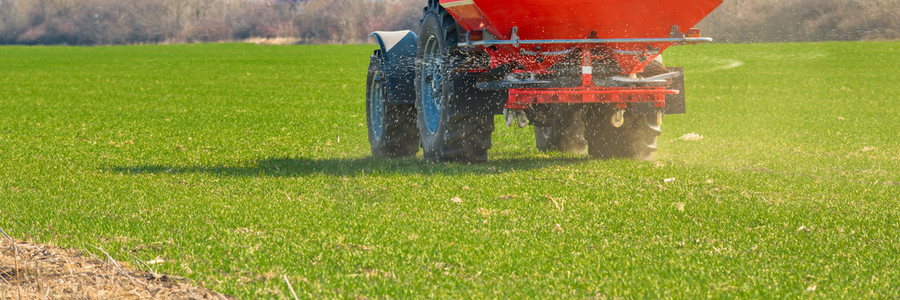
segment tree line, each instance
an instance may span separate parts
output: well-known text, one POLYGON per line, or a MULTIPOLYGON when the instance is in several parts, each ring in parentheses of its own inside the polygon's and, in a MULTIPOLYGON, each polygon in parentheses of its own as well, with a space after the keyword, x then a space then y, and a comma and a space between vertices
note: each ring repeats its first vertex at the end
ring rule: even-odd
POLYGON ((358 43, 366 41, 368 33, 374 30, 394 30, 417 27, 423 6, 418 0, 165 0, 0 0, 0 44, 57 44, 86 45, 231 41, 257 37, 262 38, 290 37, 305 43, 358 43))
POLYGON ((891 40, 900 39, 900 0, 726 0, 715 12, 702 21, 700 25, 706 35, 714 37, 716 41, 727 42, 767 42, 818 41, 891 40))
MULTIPOLYGON (((138 0, 132 1, 110 0, 0 0, 0 44, 55 44, 88 45, 201 42, 244 40, 250 38, 291 38, 302 43, 366 43, 368 33, 375 30, 417 29, 425 0, 138 0)), ((900 0, 729 0, 700 24, 705 34, 723 42, 761 42, 900 39, 900 0)))

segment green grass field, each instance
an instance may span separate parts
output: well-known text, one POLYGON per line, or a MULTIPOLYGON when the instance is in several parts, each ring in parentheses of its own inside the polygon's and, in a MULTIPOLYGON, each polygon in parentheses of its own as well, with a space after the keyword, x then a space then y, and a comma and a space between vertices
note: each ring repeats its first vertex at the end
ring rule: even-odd
POLYGON ((244 298, 290 296, 283 274, 302 297, 350 297, 547 298, 566 297, 683 298, 756 297, 900 298, 900 102, 900 42, 677 46, 667 51, 666 64, 686 67, 688 114, 666 117, 656 162, 604 161, 535 151, 531 129, 506 128, 498 119, 488 163, 476 165, 430 164, 417 159, 391 160, 369 158, 364 111, 365 72, 372 46, 267 46, 228 44, 100 47, 0 47, 0 226, 14 237, 96 252, 95 245, 121 261, 165 259, 154 271, 188 277, 207 287, 244 298), (705 136, 699 141, 679 140, 687 132, 705 136))

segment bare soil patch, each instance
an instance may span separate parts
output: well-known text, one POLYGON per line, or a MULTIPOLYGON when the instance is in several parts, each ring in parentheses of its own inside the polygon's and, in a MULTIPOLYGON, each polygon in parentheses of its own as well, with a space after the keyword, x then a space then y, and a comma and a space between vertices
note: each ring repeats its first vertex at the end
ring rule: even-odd
POLYGON ((46 245, 16 242, 17 252, 11 241, 0 235, 0 293, 0 299, 184 299, 235 299, 235 298, 192 285, 190 281, 179 277, 138 270, 123 262, 113 261, 99 251, 103 257, 98 257, 93 254, 46 245))

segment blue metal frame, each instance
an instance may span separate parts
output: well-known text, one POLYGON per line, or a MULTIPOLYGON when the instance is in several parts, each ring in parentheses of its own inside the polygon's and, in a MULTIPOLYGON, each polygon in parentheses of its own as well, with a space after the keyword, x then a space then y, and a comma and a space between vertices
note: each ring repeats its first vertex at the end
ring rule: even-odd
POLYGON ((388 104, 414 104, 416 98, 415 83, 415 71, 414 64, 416 56, 417 36, 413 31, 406 30, 404 31, 376 31, 369 35, 375 37, 381 47, 385 77, 382 82, 383 86, 387 91, 385 102, 388 104))

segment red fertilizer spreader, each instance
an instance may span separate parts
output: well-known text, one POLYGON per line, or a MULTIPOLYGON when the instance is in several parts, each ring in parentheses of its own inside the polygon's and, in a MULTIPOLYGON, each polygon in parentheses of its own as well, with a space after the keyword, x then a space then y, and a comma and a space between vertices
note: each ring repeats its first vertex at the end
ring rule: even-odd
POLYGON ((691 28, 721 4, 723 0, 517 0, 429 0, 418 33, 403 31, 373 33, 380 46, 371 57, 367 85, 367 118, 371 150, 374 156, 399 157, 415 155, 421 146, 428 161, 480 162, 486 160, 494 125, 494 115, 503 114, 508 126, 534 126, 536 144, 539 151, 559 151, 589 154, 593 157, 647 159, 654 153, 664 114, 685 113, 683 74, 681 68, 665 68, 660 54, 672 45, 693 44, 712 41, 691 28))

